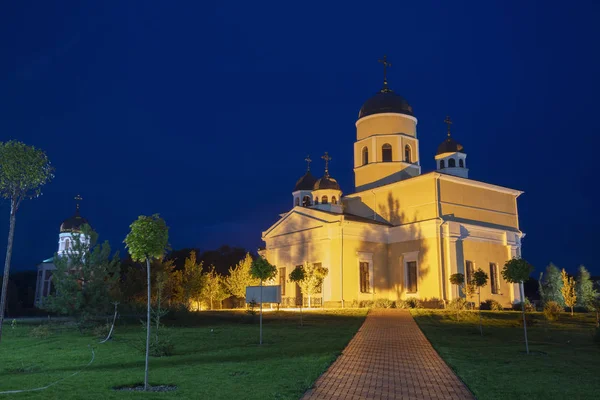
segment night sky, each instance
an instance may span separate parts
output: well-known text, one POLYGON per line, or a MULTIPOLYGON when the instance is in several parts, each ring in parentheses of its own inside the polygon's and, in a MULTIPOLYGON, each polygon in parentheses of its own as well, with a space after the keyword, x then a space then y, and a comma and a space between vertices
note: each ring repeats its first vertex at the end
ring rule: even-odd
MULTIPOLYGON (((24 202, 17 217, 13 269, 30 269, 56 251, 59 224, 75 211, 74 195, 83 195, 82 213, 104 239, 120 250, 130 223, 141 214, 161 213, 169 225, 172 248, 195 247, 205 250, 228 244, 254 249, 261 245, 260 234, 292 206, 291 190, 305 170, 304 157, 311 154, 315 175, 323 172, 321 156, 327 150, 333 158, 329 169, 346 194, 353 192, 353 148, 356 118, 362 103, 382 87, 382 66, 376 62, 386 53, 393 65, 388 76, 391 88, 410 102, 418 119, 422 172, 433 171, 436 146, 445 138, 445 115, 453 117, 453 136, 465 146, 471 178, 525 191, 519 199, 520 227, 527 235, 523 242, 523 254, 540 272, 550 260, 572 272, 580 263, 600 275, 600 264, 595 253, 600 217, 595 206, 598 177, 600 62, 600 3, 591 1, 361 2, 189 2, 44 2, 4 1, 0 15, 0 140, 17 139, 45 150, 56 169, 56 179, 45 187, 42 198, 24 202)), ((0 243, 7 243, 9 204, 0 203, 0 243)))

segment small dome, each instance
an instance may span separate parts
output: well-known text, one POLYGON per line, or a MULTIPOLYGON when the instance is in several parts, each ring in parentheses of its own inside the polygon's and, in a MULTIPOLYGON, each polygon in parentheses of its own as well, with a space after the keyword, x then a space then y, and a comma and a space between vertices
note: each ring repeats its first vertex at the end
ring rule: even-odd
POLYGON ((326 189, 337 190, 341 190, 339 185, 337 181, 329 176, 330 175, 325 175, 325 176, 317 180, 314 185, 313 190, 326 189))
POLYGON ((313 190, 313 189, 315 182, 316 184, 317 178, 313 176, 310 172, 311 171, 307 171, 305 175, 304 175, 297 181, 295 186, 294 191, 305 190, 313 190))
POLYGON ((60 233, 67 232, 80 232, 81 228, 84 224, 88 224, 88 221, 84 218, 80 216, 79 210, 78 208, 73 216, 63 221, 60 227, 60 233))
POLYGON ((445 153, 451 153, 460 152, 464 153, 464 147, 450 136, 448 136, 447 139, 442 142, 438 147, 436 155, 439 155, 445 153))
POLYGON ((365 102, 360 110, 358 119, 371 115, 383 113, 398 113, 413 116, 413 110, 409 103, 405 99, 386 87, 365 102))

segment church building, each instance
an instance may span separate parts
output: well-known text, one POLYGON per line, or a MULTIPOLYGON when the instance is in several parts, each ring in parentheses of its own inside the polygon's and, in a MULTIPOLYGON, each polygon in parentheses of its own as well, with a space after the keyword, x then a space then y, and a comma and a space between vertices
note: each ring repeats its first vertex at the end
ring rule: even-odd
POLYGON ((521 300, 518 287, 503 280, 500 272, 506 261, 521 255, 521 240, 525 235, 519 229, 517 198, 524 192, 470 179, 465 148, 451 134, 449 117, 447 134, 434 153, 431 148, 420 151, 416 117, 410 104, 388 87, 385 68, 389 65, 384 58, 384 87, 362 105, 358 115, 354 148, 355 192, 344 195, 338 183, 329 173, 329 155, 325 152, 325 174, 317 179, 309 169, 297 182, 292 193, 292 208, 262 234, 266 246, 261 254, 278 269, 278 281, 282 288, 283 304, 294 305, 302 296, 300 288, 289 280, 289 275, 295 267, 307 263, 319 263, 329 271, 317 300, 326 307, 348 306, 369 300, 386 299, 397 301, 412 298, 443 303, 464 295, 449 281, 451 274, 462 273, 469 280, 475 270, 482 269, 489 277, 488 283, 481 291, 481 300, 494 299, 507 307, 521 300), (421 155, 435 158, 436 170, 426 173, 421 172, 421 155))

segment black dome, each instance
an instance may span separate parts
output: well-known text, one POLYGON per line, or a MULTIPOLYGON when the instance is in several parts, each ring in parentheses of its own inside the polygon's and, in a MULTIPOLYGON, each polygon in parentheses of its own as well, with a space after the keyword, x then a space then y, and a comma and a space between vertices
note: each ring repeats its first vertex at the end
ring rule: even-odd
POLYGON ((317 178, 313 176, 310 172, 311 171, 307 171, 305 175, 300 178, 296 183, 294 190, 294 191, 303 190, 313 190, 314 184, 316 183, 317 179, 317 178))
POLYGON ((464 154, 464 147, 459 143, 452 138, 453 137, 448 136, 447 139, 442 142, 438 147, 436 155, 439 155, 445 153, 463 152, 464 154))
POLYGON ((314 190, 324 189, 341 190, 339 185, 336 180, 332 178, 329 175, 325 175, 325 176, 317 180, 314 185, 314 190))
POLYGON ((86 219, 80 216, 78 208, 73 216, 63 221, 60 227, 60 232, 80 232, 83 225, 88 223, 86 219))
POLYGON ((409 103, 402 97, 396 94, 389 89, 385 88, 365 102, 359 112, 359 119, 371 115, 383 113, 398 113, 413 116, 413 110, 409 103))

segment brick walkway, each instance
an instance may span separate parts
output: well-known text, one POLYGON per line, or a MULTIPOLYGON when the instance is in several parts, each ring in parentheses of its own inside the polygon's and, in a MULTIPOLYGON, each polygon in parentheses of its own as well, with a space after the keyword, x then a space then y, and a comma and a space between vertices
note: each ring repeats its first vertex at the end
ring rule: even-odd
POLYGON ((364 323, 338 359, 332 365, 316 382, 313 388, 306 392, 303 399, 463 399, 475 399, 472 394, 440 357, 423 334, 408 311, 402 310, 371 310, 364 323))

